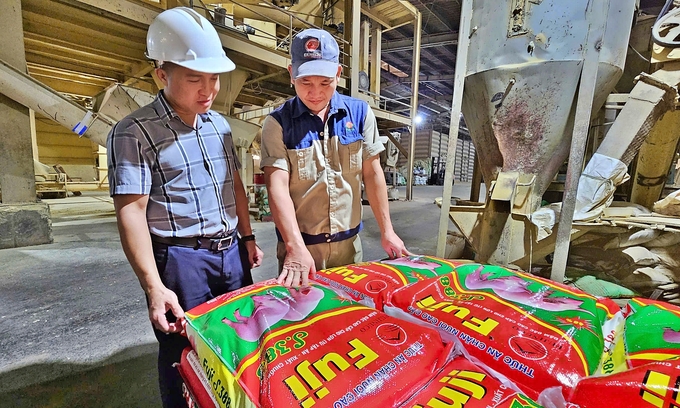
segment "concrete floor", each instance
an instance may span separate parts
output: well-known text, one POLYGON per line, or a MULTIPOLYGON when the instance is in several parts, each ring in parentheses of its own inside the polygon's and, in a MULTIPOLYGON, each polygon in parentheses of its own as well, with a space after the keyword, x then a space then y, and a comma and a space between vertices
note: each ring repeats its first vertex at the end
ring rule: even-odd
MULTIPOLYGON (((143 293, 122 251, 116 227, 112 201, 105 193, 86 193, 82 196, 48 200, 52 215, 54 244, 0 250, 0 367, 0 407, 154 407, 159 405, 155 364, 157 346, 148 319, 143 293)), ((432 201, 442 195, 442 186, 415 186, 413 201, 398 200, 389 203, 395 230, 413 253, 435 254, 440 208, 432 201)), ((276 276, 275 239, 273 222, 254 222, 253 228, 266 257, 262 266, 253 271, 256 282, 276 276)), ((370 208, 365 205, 364 218, 365 228, 361 234, 364 250, 364 260, 376 260, 385 256, 380 244, 380 234, 370 208)), ((456 183, 452 196, 469 199, 469 183, 456 183)), ((405 187, 400 187, 401 197, 405 197, 405 187)))

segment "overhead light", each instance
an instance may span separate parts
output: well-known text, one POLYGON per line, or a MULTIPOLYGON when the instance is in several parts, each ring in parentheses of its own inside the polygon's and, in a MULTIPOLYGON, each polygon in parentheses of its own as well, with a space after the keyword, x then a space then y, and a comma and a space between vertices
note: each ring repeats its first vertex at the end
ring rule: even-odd
POLYGON ((415 124, 421 124, 424 120, 424 119, 423 115, 419 114, 417 114, 414 119, 415 124))

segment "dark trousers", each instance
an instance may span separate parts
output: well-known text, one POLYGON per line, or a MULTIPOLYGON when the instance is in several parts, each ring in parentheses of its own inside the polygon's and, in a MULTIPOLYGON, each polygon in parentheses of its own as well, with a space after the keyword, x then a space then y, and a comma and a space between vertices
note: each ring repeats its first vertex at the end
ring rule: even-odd
MULTIPOLYGON (((153 243, 155 260, 161 279, 165 286, 177 295, 180 305, 185 312, 221 294, 252 284, 252 279, 247 252, 240 241, 226 250, 217 252, 206 249, 197 249, 153 243)), ((158 367, 160 391, 164 408, 187 407, 182 394, 182 380, 177 369, 172 365, 179 362, 183 349, 190 345, 187 338, 179 334, 166 334, 154 328, 155 335, 159 343, 158 367)), ((167 315, 170 322, 176 320, 170 311, 167 315)))

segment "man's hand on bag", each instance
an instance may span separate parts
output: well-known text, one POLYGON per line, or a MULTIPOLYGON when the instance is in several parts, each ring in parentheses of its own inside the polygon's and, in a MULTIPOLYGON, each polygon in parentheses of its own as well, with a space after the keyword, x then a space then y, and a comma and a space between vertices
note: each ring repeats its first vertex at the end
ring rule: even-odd
POLYGON ((179 333, 183 331, 182 321, 184 318, 184 312, 179 304, 176 293, 164 287, 163 288, 151 290, 147 294, 149 302, 149 317, 154 327, 159 330, 167 334, 174 333, 179 333), (176 317, 176 322, 169 322, 166 315, 169 310, 176 317))
POLYGON ((396 233, 392 230, 384 233, 381 237, 381 245, 391 260, 400 257, 408 255, 414 255, 409 251, 407 250, 402 240, 398 237, 396 233))
POLYGON ((278 283, 286 287, 304 287, 309 286, 309 277, 314 277, 316 272, 315 264, 314 260, 305 246, 297 249, 289 250, 288 249, 281 273, 277 280, 278 283))

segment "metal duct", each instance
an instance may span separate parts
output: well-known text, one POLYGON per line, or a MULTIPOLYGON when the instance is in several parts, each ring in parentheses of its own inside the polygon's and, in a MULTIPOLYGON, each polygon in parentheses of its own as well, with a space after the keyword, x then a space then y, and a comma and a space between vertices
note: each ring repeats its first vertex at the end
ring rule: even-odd
POLYGON ((4 61, 0 59, 0 92, 15 101, 58 122, 80 136, 84 136, 105 147, 107 136, 114 122, 108 118, 98 115, 71 101, 52 89, 37 81, 26 74, 19 71, 4 61))

